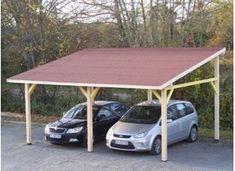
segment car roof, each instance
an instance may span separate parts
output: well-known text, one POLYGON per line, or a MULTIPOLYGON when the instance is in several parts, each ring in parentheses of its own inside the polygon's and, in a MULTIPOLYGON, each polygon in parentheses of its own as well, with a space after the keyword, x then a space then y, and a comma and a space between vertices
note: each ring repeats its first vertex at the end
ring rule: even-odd
MULTIPOLYGON (((160 106, 161 105, 159 101, 160 100, 152 100, 148 101, 144 101, 137 104, 137 106, 160 106)), ((192 102, 180 100, 170 100, 168 104, 168 106, 178 103, 190 103, 192 102)))
MULTIPOLYGON (((120 103, 116 101, 110 101, 100 100, 96 100, 98 101, 94 101, 93 104, 97 106, 102 106, 113 103, 120 103)), ((85 103, 76 104, 79 105, 87 105, 87 102, 83 102, 85 103)))

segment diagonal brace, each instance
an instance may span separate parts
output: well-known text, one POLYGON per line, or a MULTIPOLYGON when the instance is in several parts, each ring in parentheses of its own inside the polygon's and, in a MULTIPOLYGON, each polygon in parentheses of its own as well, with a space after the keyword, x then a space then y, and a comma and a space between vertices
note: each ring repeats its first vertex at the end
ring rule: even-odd
POLYGON ((92 92, 91 95, 91 97, 93 100, 96 96, 100 88, 98 87, 96 87, 92 92))
POLYGON ((215 86, 215 83, 212 81, 210 82, 216 94, 218 94, 218 92, 215 86))
POLYGON ((170 91, 168 95, 167 96, 167 105, 168 103, 169 102, 174 91, 174 88, 173 88, 171 89, 170 90, 170 91))
POLYGON ((160 94, 156 91, 158 90, 152 90, 152 92, 156 97, 159 101, 161 104, 161 98, 160 94))
MULTIPOLYGON (((90 97, 92 99, 94 99, 96 96, 100 88, 98 87, 97 87, 91 92, 90 97)), ((80 90, 85 97, 88 98, 89 96, 87 92, 83 87, 79 87, 80 90)))
POLYGON ((79 87, 79 88, 83 95, 84 95, 87 99, 88 95, 86 91, 83 87, 79 87))
POLYGON ((176 85, 175 85, 170 86, 166 89, 169 90, 173 88, 176 89, 180 88, 187 87, 200 84, 208 83, 214 81, 218 80, 216 79, 218 78, 211 78, 207 79, 201 80, 189 82, 188 83, 184 83, 176 85))
POLYGON ((36 88, 36 84, 33 84, 29 87, 28 92, 30 96, 31 96, 35 89, 36 88))

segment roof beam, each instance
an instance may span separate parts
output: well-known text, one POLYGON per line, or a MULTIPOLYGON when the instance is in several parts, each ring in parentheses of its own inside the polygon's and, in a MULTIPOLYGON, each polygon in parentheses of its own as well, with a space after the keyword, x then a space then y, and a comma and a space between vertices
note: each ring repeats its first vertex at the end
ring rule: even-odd
POLYGON ((195 81, 190 82, 186 83, 179 84, 170 86, 167 88, 165 89, 169 90, 173 89, 177 89, 185 87, 187 87, 200 84, 209 83, 217 80, 217 78, 208 78, 210 79, 206 79, 195 81))

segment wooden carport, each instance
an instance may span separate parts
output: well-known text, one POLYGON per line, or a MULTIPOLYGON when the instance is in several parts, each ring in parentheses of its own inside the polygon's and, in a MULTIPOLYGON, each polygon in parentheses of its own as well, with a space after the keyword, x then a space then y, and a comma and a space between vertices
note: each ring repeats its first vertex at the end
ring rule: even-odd
POLYGON ((148 100, 151 100, 153 94, 160 101, 162 113, 162 128, 161 132, 162 140, 162 152, 161 157, 162 161, 167 161, 167 104, 170 99, 172 94, 175 89, 191 86, 198 84, 210 83, 215 91, 214 128, 214 139, 219 141, 219 57, 225 53, 225 48, 99 48, 97 49, 85 49, 77 52, 36 68, 17 75, 7 79, 7 82, 16 83, 21 83, 25 84, 25 101, 26 123, 26 140, 27 144, 32 144, 31 127, 31 118, 30 97, 37 85, 54 85, 77 86, 87 98, 87 126, 88 130, 87 134, 88 144, 87 148, 88 152, 93 152, 93 136, 92 103, 100 88, 122 88, 143 89, 147 90, 148 100), (174 85, 173 83, 194 70, 207 63, 214 59, 214 77, 182 84, 174 85))

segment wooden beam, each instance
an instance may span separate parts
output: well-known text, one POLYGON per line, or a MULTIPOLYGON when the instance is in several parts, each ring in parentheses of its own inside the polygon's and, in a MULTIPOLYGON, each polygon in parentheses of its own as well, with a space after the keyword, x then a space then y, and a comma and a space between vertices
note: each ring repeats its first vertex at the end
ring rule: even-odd
POLYGON ((211 78, 202 80, 194 81, 186 83, 184 83, 176 85, 168 86, 170 87, 166 89, 168 90, 181 88, 186 87, 187 87, 200 84, 208 83, 214 81, 218 80, 217 79, 216 76, 215 78, 211 78))
POLYGON ((220 102, 219 95, 219 76, 220 78, 219 71, 219 58, 218 56, 215 60, 214 67, 215 72, 214 72, 216 80, 215 81, 215 85, 214 102, 214 138, 215 140, 219 140, 220 138, 220 131, 219 133, 220 128, 220 124, 219 120, 220 116, 220 107, 219 107, 220 105, 219 100, 220 102))
POLYGON ((91 87, 87 87, 86 91, 83 87, 79 87, 79 88, 84 96, 87 98, 87 150, 88 152, 92 152, 93 150, 93 101, 95 98, 100 88, 98 87, 95 88, 91 87))
POLYGON ((152 90, 152 92, 159 101, 161 104, 161 97, 157 91, 156 90, 152 90))
POLYGON ((152 95, 152 93, 153 95, 152 90, 148 89, 147 92, 147 100, 150 101, 153 99, 152 95))
POLYGON ((30 98, 29 88, 29 84, 26 83, 25 86, 25 105, 26 121, 26 142, 29 146, 30 145, 32 144, 32 140, 31 125, 31 113, 30 98))
POLYGON ((98 87, 94 88, 96 89, 92 89, 91 99, 92 98, 93 100, 96 96, 100 88, 98 87))
POLYGON ((218 93, 215 85, 214 82, 210 82, 213 89, 216 94, 218 93))
POLYGON ((165 162, 166 160, 167 162, 167 91, 168 90, 164 89, 162 90, 161 91, 161 145, 162 149, 161 154, 161 160, 165 162))
POLYGON ((36 87, 36 84, 34 84, 30 86, 29 91, 29 95, 31 96, 34 91, 36 87))
POLYGON ((167 105, 168 103, 169 102, 174 91, 174 88, 172 88, 169 93, 167 97, 167 105))
POLYGON ((79 88, 83 95, 84 95, 87 99, 88 95, 86 91, 83 87, 79 87, 79 88))
POLYGON ((93 99, 91 97, 92 92, 92 88, 91 87, 87 87, 87 150, 88 152, 92 152, 93 150, 93 99))

